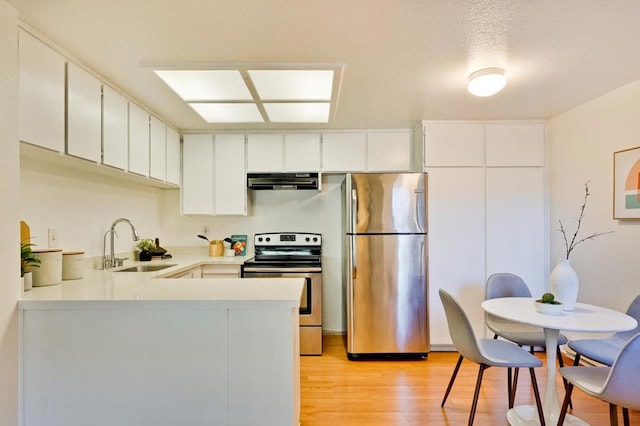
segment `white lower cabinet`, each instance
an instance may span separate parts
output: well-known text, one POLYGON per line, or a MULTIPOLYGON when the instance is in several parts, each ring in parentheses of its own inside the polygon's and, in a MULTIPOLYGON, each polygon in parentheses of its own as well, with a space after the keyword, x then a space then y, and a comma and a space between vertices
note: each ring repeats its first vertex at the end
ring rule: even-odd
POLYGON ((247 213, 245 157, 244 135, 236 134, 213 135, 209 134, 188 134, 183 136, 183 179, 181 188, 182 200, 182 214, 230 215, 243 215, 247 213))
POLYGON ((438 292, 441 288, 452 294, 461 304, 467 313, 477 335, 482 336, 484 332, 484 315, 479 303, 484 299, 485 265, 485 169, 480 167, 428 168, 429 278, 429 297, 430 339, 432 347, 439 345, 451 345, 446 318, 438 292))
POLYGON ((201 278, 241 278, 241 268, 239 264, 206 264, 201 266, 201 278))

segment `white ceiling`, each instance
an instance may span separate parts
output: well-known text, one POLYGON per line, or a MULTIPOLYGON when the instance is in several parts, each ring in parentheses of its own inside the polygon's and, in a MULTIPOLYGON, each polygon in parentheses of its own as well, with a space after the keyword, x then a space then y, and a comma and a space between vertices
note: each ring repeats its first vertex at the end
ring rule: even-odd
POLYGON ((640 78, 640 0, 199 0, 7 0, 17 8, 20 20, 38 31, 164 120, 183 130, 211 129, 328 128, 405 128, 415 126, 421 119, 545 119, 640 78), (240 124, 236 125, 207 124, 155 75, 149 64, 226 63, 344 63, 337 108, 333 120, 327 125, 240 124), (467 75, 481 67, 505 67, 509 83, 503 91, 491 98, 476 98, 466 92, 467 75))

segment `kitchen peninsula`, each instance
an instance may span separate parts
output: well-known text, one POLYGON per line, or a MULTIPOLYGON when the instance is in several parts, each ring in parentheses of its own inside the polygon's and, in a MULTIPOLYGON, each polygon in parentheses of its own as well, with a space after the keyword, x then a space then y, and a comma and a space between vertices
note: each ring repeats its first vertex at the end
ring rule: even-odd
POLYGON ((20 341, 21 425, 178 425, 237 425, 260 424, 296 425, 299 421, 299 356, 298 310, 304 279, 175 278, 162 279, 208 262, 174 259, 170 263, 176 265, 157 272, 86 271, 84 278, 48 287, 39 287, 24 293, 19 303, 20 341))

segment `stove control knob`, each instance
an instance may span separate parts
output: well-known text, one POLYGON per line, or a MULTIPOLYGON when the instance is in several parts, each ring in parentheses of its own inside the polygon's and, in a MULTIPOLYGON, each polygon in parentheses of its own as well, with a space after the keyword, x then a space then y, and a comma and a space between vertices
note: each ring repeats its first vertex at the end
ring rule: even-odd
POLYGON ((271 238, 270 240, 270 237, 266 237, 266 242, 270 242, 271 238))
POLYGON ((309 236, 308 238, 307 236, 305 239, 306 242, 309 242, 310 240, 309 236))
POLYGON ((258 237, 258 242, 262 242, 263 240, 263 238, 262 237, 258 237))
POLYGON ((317 242, 318 240, 318 238, 317 237, 313 237, 313 242, 317 242))

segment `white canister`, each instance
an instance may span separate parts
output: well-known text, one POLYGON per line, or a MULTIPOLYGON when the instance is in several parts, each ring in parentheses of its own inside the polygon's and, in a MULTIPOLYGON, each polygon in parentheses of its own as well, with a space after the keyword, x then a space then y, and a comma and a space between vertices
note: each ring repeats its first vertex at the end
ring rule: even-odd
POLYGON ((33 273, 33 285, 34 287, 58 284, 62 281, 62 250, 60 249, 48 248, 50 249, 34 249, 33 252, 37 258, 41 261, 39 267, 29 266, 28 270, 33 273))
POLYGON ((63 252, 62 255, 63 259, 62 264, 62 280, 70 280, 79 279, 83 278, 84 262, 84 251, 70 251, 68 252, 63 252))

